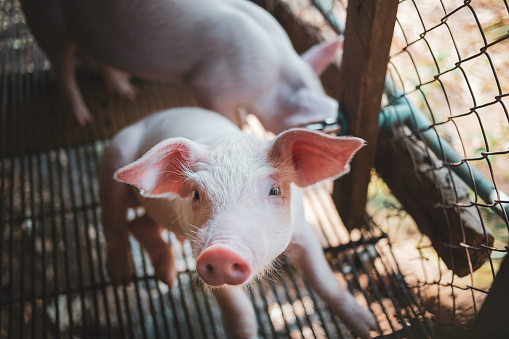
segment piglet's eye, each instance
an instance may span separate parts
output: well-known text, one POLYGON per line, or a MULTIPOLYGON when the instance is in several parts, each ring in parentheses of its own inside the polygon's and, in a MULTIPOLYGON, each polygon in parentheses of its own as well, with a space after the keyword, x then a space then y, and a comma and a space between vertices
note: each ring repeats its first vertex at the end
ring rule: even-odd
POLYGON ((198 191, 195 189, 194 191, 193 189, 192 196, 193 200, 199 200, 200 198, 198 191))
POLYGON ((281 194, 281 188, 279 187, 272 187, 269 192, 269 196, 280 196, 281 194))

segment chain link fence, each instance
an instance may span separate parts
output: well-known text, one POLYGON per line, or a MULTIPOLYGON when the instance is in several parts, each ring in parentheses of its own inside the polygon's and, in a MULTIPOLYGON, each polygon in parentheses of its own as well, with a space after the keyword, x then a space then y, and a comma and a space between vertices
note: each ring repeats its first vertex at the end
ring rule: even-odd
MULTIPOLYGON (((509 72, 507 56, 509 52, 509 7, 507 1, 420 1, 402 0, 399 4, 388 68, 384 103, 379 122, 381 132, 378 155, 369 190, 368 212, 376 224, 389 234, 401 269, 442 331, 449 333, 466 333, 479 311, 508 249, 508 212, 509 172, 507 165, 509 158, 509 72), (430 204, 427 214, 439 213, 448 216, 436 228, 449 235, 443 236, 421 224, 432 223, 433 218, 416 210, 430 204), (428 188, 436 183, 437 194, 431 197, 428 188), (465 254, 465 263, 460 263, 457 257, 460 250, 465 254)), ((306 22, 321 29, 326 37, 342 34, 345 28, 347 1, 286 1, 306 22)))

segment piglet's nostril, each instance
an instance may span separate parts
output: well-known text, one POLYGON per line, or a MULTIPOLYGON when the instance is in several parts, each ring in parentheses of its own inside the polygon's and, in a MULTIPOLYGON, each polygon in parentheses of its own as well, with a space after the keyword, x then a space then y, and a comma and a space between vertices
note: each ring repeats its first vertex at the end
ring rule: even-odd
POLYGON ((212 273, 214 268, 213 267, 212 265, 208 264, 206 267, 207 271, 210 273, 212 273))

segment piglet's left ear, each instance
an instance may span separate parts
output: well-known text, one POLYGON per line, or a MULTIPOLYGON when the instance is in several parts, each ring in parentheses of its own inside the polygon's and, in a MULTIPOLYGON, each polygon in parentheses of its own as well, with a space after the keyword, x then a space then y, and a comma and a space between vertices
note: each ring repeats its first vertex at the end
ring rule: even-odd
POLYGON ((208 147, 184 138, 171 138, 163 141, 156 145, 140 158, 134 162, 120 169, 114 174, 114 178, 118 181, 132 185, 140 189, 140 193, 144 196, 151 197, 155 197, 170 193, 178 194, 184 196, 186 192, 183 189, 183 184, 186 178, 186 170, 192 165, 204 159, 208 147))
POLYGON ((366 144, 364 140, 354 137, 333 137, 322 133, 301 129, 292 129, 278 135, 273 141, 269 153, 269 160, 277 166, 282 165, 290 161, 294 168, 295 172, 295 184, 301 187, 305 187, 329 178, 336 178, 348 172, 350 168, 349 163, 356 152, 366 144))

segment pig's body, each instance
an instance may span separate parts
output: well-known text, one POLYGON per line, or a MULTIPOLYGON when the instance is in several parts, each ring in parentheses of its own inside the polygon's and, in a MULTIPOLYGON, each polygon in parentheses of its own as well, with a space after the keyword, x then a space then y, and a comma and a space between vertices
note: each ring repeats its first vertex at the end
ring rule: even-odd
POLYGON ((100 62, 110 88, 130 97, 134 96, 134 91, 128 82, 124 72, 145 78, 184 81, 191 87, 199 105, 220 113, 239 125, 238 108, 244 107, 257 116, 267 128, 277 133, 287 128, 333 117, 337 115, 337 102, 326 95, 314 70, 320 73, 331 60, 338 45, 337 41, 326 45, 318 52, 302 58, 296 54, 287 36, 277 22, 265 11, 253 4, 242 0, 161 0, 105 1, 53 0, 42 2, 34 0, 22 0, 22 5, 32 32, 50 59, 75 114, 82 123, 90 119, 90 115, 82 98, 74 78, 73 54, 76 48, 90 60, 95 59, 100 62))
POLYGON ((169 245, 160 236, 164 228, 171 230, 181 239, 188 238, 191 242, 199 276, 206 284, 221 287, 213 290, 223 313, 231 337, 256 337, 257 327, 253 307, 243 290, 237 286, 248 283, 269 269, 274 259, 283 252, 287 254, 315 289, 350 328, 363 337, 369 337, 369 330, 376 328, 373 316, 357 304, 352 296, 338 283, 329 267, 313 228, 304 218, 301 191, 296 185, 307 186, 322 179, 346 173, 351 156, 363 145, 363 140, 355 138, 335 138, 314 132, 296 129, 280 134, 271 142, 243 132, 225 118, 212 112, 197 108, 180 108, 154 114, 126 128, 116 135, 104 152, 100 173, 102 221, 108 248, 107 268, 111 279, 116 284, 129 282, 133 274, 127 237, 130 230, 150 255, 157 277, 172 286, 177 272, 169 245), (145 215, 129 222, 126 217, 127 208, 143 205, 147 211, 145 215))

